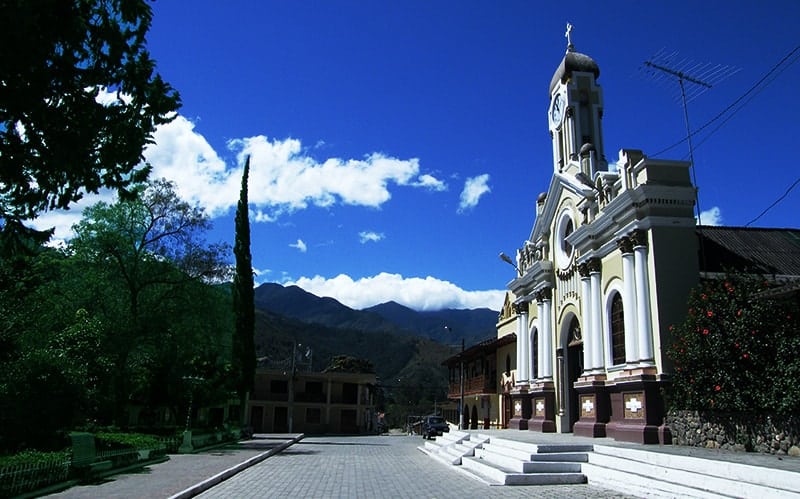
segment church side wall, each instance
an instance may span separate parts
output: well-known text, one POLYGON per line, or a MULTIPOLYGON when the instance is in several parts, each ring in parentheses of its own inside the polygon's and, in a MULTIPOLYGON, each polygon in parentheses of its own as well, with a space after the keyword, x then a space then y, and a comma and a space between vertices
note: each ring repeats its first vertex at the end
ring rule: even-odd
POLYGON ((652 256, 650 261, 651 285, 652 293, 651 302, 653 321, 653 333, 655 358, 659 373, 671 371, 670 361, 662 354, 671 341, 669 326, 683 321, 686 317, 688 296, 691 289, 697 285, 699 273, 697 258, 697 238, 694 227, 664 227, 654 228, 651 232, 651 240, 652 256))

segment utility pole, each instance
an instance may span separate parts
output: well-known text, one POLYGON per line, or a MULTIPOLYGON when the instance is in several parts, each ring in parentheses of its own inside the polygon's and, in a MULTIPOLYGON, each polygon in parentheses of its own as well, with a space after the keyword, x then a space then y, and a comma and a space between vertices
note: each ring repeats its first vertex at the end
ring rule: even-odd
MULTIPOLYGON (((465 341, 462 337, 461 346, 461 353, 459 357, 459 367, 460 373, 459 377, 460 381, 460 390, 459 413, 459 422, 458 426, 460 431, 464 429, 464 394, 465 390, 464 381, 464 360, 463 356, 465 349, 465 341)), ((448 326, 444 326, 444 329, 452 333, 454 332, 452 328, 448 326)))
POLYGON ((462 337, 461 347, 460 366, 460 399, 459 422, 459 429, 464 431, 464 361, 463 356, 465 348, 465 341, 462 337))
POLYGON ((294 382, 296 366, 296 352, 297 344, 295 340, 293 343, 290 367, 290 376, 288 384, 288 432, 293 433, 293 424, 294 382))

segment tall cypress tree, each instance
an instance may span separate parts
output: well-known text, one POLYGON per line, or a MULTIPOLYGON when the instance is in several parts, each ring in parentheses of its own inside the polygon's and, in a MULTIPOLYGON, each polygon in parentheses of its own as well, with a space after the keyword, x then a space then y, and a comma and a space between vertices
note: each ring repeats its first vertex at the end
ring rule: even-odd
POLYGON ((250 155, 245 162, 242 178, 242 186, 235 219, 235 236, 234 253, 236 260, 236 270, 233 287, 233 303, 235 319, 235 326, 233 342, 233 360, 236 377, 237 392, 243 405, 244 411, 247 394, 253 390, 256 363, 254 335, 254 284, 250 243, 250 232, 248 206, 248 181, 250 162, 250 155))

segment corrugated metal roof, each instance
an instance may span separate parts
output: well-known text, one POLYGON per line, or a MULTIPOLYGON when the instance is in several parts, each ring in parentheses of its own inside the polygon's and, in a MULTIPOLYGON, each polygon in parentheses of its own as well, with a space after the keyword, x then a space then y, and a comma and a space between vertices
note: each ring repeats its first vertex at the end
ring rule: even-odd
POLYGON ((723 272, 727 270, 740 270, 767 274, 800 276, 800 229, 753 228, 712 226, 698 226, 697 232, 702 244, 703 258, 699 259, 701 270, 707 272, 723 272))

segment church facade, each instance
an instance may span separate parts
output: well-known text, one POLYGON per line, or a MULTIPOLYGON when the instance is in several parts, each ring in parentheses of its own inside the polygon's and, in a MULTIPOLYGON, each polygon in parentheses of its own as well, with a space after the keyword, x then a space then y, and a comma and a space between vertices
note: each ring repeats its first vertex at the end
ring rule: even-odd
POLYGON ((510 404, 509 428, 547 432, 571 432, 580 435, 647 443, 670 441, 669 430, 664 427, 664 407, 661 389, 668 380, 669 367, 663 353, 670 334, 661 328, 684 319, 687 293, 699 281, 698 244, 694 214, 696 195, 688 162, 651 159, 638 150, 623 149, 612 164, 606 158, 603 140, 603 91, 599 84, 600 68, 593 58, 575 51, 568 34, 568 48, 551 81, 547 121, 552 138, 553 172, 547 191, 538 197, 535 220, 529 236, 516 253, 517 276, 508 285, 515 319, 516 369, 513 384, 503 391, 510 404))

